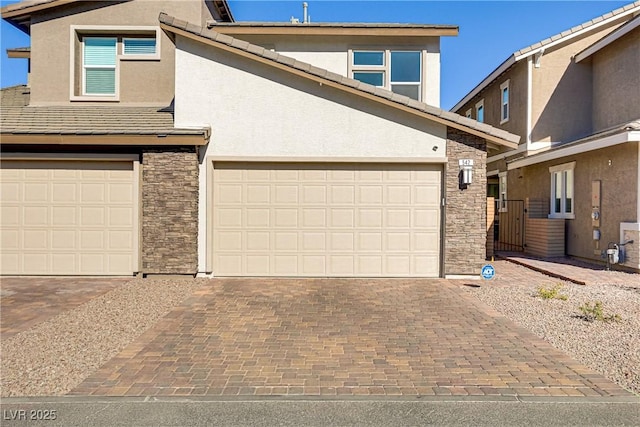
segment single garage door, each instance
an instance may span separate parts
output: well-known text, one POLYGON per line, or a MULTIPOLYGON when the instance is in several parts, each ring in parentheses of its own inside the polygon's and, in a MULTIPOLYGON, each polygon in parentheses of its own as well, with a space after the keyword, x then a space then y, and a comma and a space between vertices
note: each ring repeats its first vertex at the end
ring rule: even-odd
POLYGON ((441 183, 442 169, 441 165, 398 164, 218 163, 214 163, 213 274, 220 276, 406 277, 438 277, 440 266, 441 183))
POLYGON ((134 272, 136 220, 133 162, 63 161, 20 161, 2 160, 0 173, 1 193, 1 261, 0 270, 2 274, 37 275, 130 275, 134 272))

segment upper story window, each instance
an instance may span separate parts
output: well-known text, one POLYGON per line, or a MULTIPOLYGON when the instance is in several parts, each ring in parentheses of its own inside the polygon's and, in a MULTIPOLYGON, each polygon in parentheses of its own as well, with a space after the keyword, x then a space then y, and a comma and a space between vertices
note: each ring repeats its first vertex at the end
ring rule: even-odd
POLYGON ((358 50, 352 52, 352 58, 351 69, 353 78, 362 82, 388 89, 396 93, 407 96, 420 101, 422 97, 422 51, 371 50, 373 51, 358 50))
POLYGON ((123 38, 123 56, 134 56, 138 55, 145 56, 149 56, 156 55, 156 38, 123 38))
POLYGON ((116 58, 117 38, 85 37, 83 40, 83 95, 110 96, 115 96, 116 92, 116 58))
POLYGON ((476 120, 479 122, 484 122, 484 99, 483 99, 476 104, 476 120))
POLYGON ((555 166, 549 168, 551 176, 551 195, 550 218, 567 218, 571 219, 575 218, 574 205, 574 176, 575 162, 572 162, 555 166))
POLYGON ((470 109, 468 109, 465 114, 465 118, 466 117, 471 119, 472 117, 472 110, 470 109))
POLYGON ((506 123, 509 119, 509 86, 510 80, 505 81, 500 87, 501 95, 501 120, 500 124, 506 123))
POLYGON ((156 27, 84 26, 71 26, 71 55, 72 61, 70 81, 70 100, 75 101, 119 101, 119 80, 121 61, 136 61, 159 60, 160 56, 159 50, 160 30, 156 27))

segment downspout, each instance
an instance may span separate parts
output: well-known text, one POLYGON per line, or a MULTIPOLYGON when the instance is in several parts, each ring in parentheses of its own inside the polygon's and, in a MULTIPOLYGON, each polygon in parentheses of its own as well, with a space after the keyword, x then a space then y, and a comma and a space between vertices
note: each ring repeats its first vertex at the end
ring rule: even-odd
POLYGON ((531 147, 532 120, 532 86, 533 60, 530 55, 527 59, 527 94, 526 117, 526 146, 528 152, 531 147))

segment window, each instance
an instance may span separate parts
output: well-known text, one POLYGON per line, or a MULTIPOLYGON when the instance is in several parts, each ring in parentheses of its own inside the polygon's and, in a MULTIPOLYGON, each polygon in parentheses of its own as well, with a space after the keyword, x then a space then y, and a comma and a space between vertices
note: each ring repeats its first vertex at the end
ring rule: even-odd
POLYGON ((574 174, 575 162, 568 163, 548 168, 551 175, 550 218, 567 218, 571 219, 575 218, 574 207, 574 174))
POLYGON ((499 178, 499 184, 498 182, 499 190, 499 212, 507 212, 507 172, 501 172, 498 174, 499 178))
POLYGON ((116 52, 117 38, 84 37, 83 42, 84 49, 83 56, 83 95, 114 96, 116 92, 116 52))
POLYGON ((351 69, 353 78, 362 82, 388 89, 396 93, 410 97, 420 101, 422 97, 422 51, 393 51, 387 50, 363 51, 353 51, 351 69))
POLYGON ((479 122, 483 123, 484 121, 484 99, 483 99, 476 104, 476 120, 479 122))
POLYGON ((466 117, 468 118, 472 118, 472 110, 470 109, 468 109, 465 114, 466 117))
POLYGON ((140 55, 141 56, 156 55, 156 38, 123 38, 123 55, 128 56, 140 55))
POLYGON ((500 124, 506 123, 509 119, 509 86, 510 80, 505 81, 500 87, 501 93, 501 120, 500 124))
MULTIPOLYGON (((75 101, 119 101, 120 71, 123 61, 133 62, 138 61, 160 61, 160 42, 161 30, 157 27, 145 26, 141 27, 123 26, 94 26, 72 25, 70 35, 71 62, 70 71, 70 100, 75 101)), ((136 65, 126 65, 132 67, 133 72, 126 75, 135 75, 136 65)))

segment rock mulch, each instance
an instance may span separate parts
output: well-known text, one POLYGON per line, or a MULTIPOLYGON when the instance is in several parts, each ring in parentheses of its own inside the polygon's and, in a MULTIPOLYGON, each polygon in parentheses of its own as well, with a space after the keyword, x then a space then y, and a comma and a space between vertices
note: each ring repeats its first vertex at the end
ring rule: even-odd
POLYGON ((547 283, 516 282, 512 281, 507 285, 500 283, 482 282, 480 287, 464 287, 473 295, 486 304, 497 310, 507 317, 550 343, 556 348, 565 352, 578 361, 630 391, 640 395, 640 275, 627 275, 632 278, 625 284, 608 284, 604 283, 585 286, 554 279, 554 285, 547 283), (601 302, 604 315, 620 316, 620 321, 587 321, 578 307, 588 304, 592 308, 597 300, 601 302), (566 300, 556 298, 544 300, 540 295, 539 288, 551 289, 555 284, 561 285, 558 294, 566 296, 566 300))
POLYGON ((64 312, 25 331, 3 340, 1 344, 1 371, 0 388, 2 397, 17 396, 48 396, 65 394, 118 353, 203 284, 207 283, 207 279, 136 279, 69 311, 64 312))

